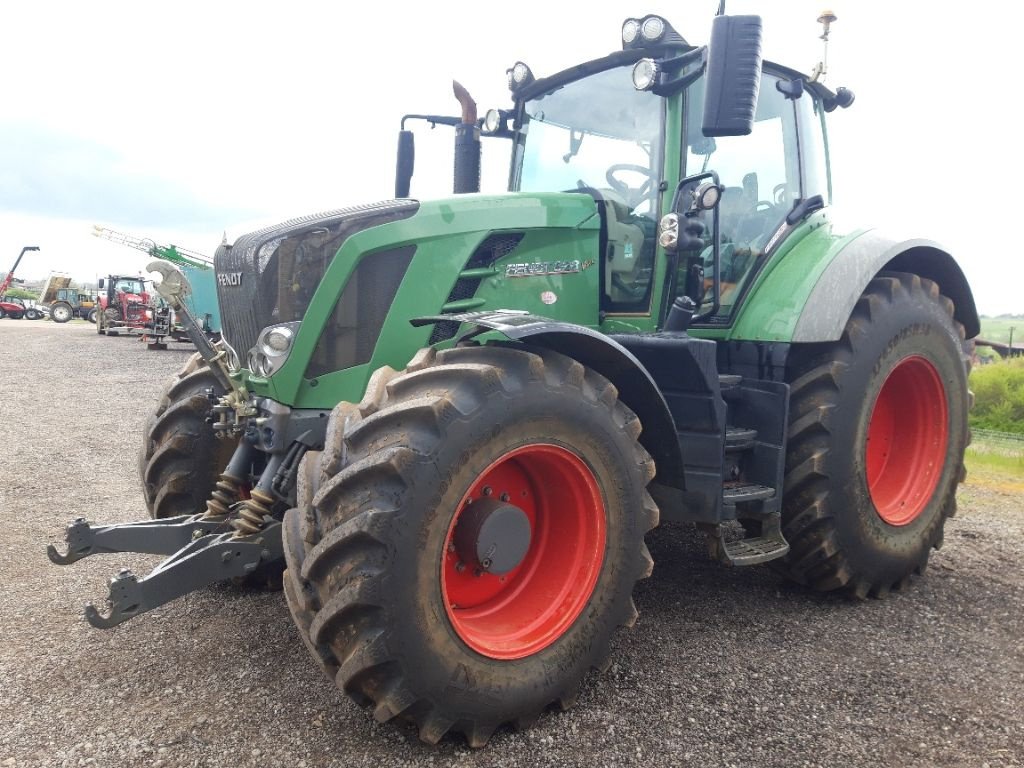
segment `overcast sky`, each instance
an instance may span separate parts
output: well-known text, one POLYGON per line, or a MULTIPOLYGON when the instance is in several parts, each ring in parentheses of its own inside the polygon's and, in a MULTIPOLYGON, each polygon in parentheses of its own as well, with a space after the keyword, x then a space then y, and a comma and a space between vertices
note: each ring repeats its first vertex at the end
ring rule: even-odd
MULTIPOLYGON (((18 275, 37 279, 56 269, 86 280, 111 272, 137 272, 145 267, 145 256, 90 236, 93 223, 212 254, 225 231, 230 240, 257 227, 308 213, 392 196, 398 122, 405 112, 457 113, 450 80, 460 79, 484 109, 509 104, 504 70, 521 58, 540 76, 618 50, 620 23, 626 17, 660 12, 692 43, 706 43, 717 0, 633 3, 443 2, 407 4, 176 2, 172 4, 50 2, 6 4, 0 38, 3 96, 0 109, 0 273, 5 273, 24 244, 42 247, 24 259, 18 275)), ((961 262, 983 313, 1024 312, 1020 223, 1024 168, 1019 147, 1019 39, 1024 13, 1018 3, 989 3, 973 12, 947 12, 931 1, 836 0, 827 85, 847 85, 858 94, 853 108, 829 116, 836 216, 848 228, 871 226, 943 242, 961 262)), ((729 13, 760 13, 765 19, 765 57, 807 72, 822 55, 817 18, 825 0, 728 0, 729 13)), ((447 194, 451 187, 451 130, 417 127, 417 169, 411 193, 422 198, 447 194)), ((491 152, 488 191, 501 191, 507 157, 491 152)))

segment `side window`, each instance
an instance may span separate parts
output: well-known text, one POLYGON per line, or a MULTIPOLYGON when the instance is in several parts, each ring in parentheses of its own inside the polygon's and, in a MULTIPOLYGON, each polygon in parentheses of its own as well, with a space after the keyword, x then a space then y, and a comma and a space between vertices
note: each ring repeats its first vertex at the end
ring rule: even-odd
POLYGON ((828 167, 824 123, 824 111, 822 103, 808 92, 795 103, 798 115, 804 165, 804 198, 820 194, 828 204, 832 203, 828 167))
MULTIPOLYGON (((720 203, 722 314, 728 314, 740 294, 756 260, 800 193, 800 171, 794 102, 787 99, 776 87, 779 78, 763 73, 753 131, 749 136, 704 138, 700 130, 700 106, 703 101, 702 81, 696 85, 688 103, 698 106, 689 112, 687 122, 686 175, 706 170, 716 171, 725 189, 720 203)), ((706 286, 710 289, 712 249, 708 246, 702 255, 707 266, 706 286)), ((806 96, 798 101, 810 103, 811 99, 806 96)))

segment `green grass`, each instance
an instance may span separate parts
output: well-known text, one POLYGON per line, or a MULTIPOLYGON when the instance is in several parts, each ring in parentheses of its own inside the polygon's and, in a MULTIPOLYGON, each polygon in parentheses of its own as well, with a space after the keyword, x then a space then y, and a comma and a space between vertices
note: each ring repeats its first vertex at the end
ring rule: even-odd
POLYGON ((986 340, 1004 343, 1010 343, 1010 329, 1014 327, 1013 336, 1014 343, 1024 343, 1024 316, 1016 315, 1014 316, 1002 316, 995 318, 981 316, 981 330, 980 337, 986 340))
POLYGON ((968 448, 965 458, 969 472, 982 471, 991 474, 996 473, 1004 475, 1009 479, 1024 480, 1024 456, 1009 456, 975 450, 973 446, 968 448))

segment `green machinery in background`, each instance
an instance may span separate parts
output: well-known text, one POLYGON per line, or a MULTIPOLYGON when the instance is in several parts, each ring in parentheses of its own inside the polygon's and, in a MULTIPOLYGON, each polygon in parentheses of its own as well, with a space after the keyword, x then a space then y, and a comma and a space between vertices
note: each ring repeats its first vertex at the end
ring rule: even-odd
POLYGON ((141 238, 96 225, 94 225, 92 234, 97 237, 132 248, 147 254, 153 258, 164 260, 174 264, 186 275, 191 286, 191 295, 184 299, 187 307, 198 320, 207 333, 220 333, 221 327, 220 313, 217 302, 215 278, 213 268, 213 259, 203 254, 173 245, 161 245, 148 238, 141 238))

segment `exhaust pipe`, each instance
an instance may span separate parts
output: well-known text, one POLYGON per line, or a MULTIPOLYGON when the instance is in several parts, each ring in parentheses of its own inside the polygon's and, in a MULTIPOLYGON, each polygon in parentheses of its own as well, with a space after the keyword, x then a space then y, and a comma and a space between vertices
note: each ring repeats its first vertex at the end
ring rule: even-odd
POLYGON ((462 108, 461 123, 455 126, 454 190, 454 194, 480 192, 480 161, 481 155, 480 134, 477 122, 477 105, 468 92, 459 82, 453 80, 453 91, 462 108))

